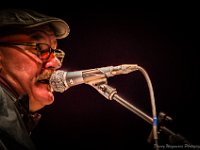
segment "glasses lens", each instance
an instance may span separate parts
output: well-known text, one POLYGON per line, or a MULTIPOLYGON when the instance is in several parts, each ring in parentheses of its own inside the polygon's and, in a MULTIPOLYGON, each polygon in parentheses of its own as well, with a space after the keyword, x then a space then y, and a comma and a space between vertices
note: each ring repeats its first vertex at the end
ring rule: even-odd
POLYGON ((44 43, 41 43, 37 44, 37 50, 39 51, 40 55, 39 54, 40 59, 44 60, 48 60, 50 56, 51 52, 51 49, 49 45, 44 43))
POLYGON ((62 63, 65 56, 64 50, 63 52, 61 49, 56 49, 54 52, 55 55, 60 61, 62 63))

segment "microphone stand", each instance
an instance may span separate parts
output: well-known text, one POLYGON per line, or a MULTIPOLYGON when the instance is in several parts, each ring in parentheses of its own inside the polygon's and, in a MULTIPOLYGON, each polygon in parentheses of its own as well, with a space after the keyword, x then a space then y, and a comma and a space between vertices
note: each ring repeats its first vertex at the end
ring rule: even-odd
MULTIPOLYGON (((117 94, 117 92, 115 88, 113 88, 105 83, 106 79, 102 79, 105 81, 99 82, 101 81, 97 81, 96 80, 97 84, 91 83, 93 84, 89 83, 89 85, 91 85, 93 87, 101 94, 109 100, 114 100, 121 104, 121 105, 125 107, 140 117, 146 121, 151 124, 153 124, 153 119, 142 111, 128 102, 117 94)), ((154 138, 155 143, 154 144, 154 148, 155 146, 156 150, 159 150, 158 141, 157 137, 156 139, 154 138)), ((152 130, 153 132, 153 129, 152 130)), ((154 135, 154 132, 153 133, 154 135)))
POLYGON ((161 113, 160 112, 159 116, 157 120, 157 115, 154 94, 153 89, 150 78, 149 78, 148 74, 145 69, 140 66, 136 65, 128 65, 124 64, 126 65, 122 65, 115 67, 104 67, 102 68, 89 70, 85 72, 81 71, 80 71, 73 73, 67 77, 67 73, 63 71, 57 72, 50 79, 50 84, 51 86, 55 91, 62 92, 69 88, 69 87, 84 83, 88 84, 93 87, 101 94, 109 100, 114 100, 116 101, 146 121, 152 125, 152 130, 148 139, 149 142, 151 142, 153 137, 154 143, 154 148, 156 148, 156 150, 159 150, 158 139, 158 132, 157 128, 159 127, 159 131, 162 131, 171 137, 170 142, 174 142, 174 143, 178 141, 180 142, 189 144, 190 143, 181 136, 175 133, 163 126, 163 120, 168 118, 165 114, 161 113), (147 84, 149 88, 150 96, 152 111, 152 117, 149 116, 139 109, 118 95, 116 89, 111 87, 112 86, 107 85, 107 78, 116 75, 122 74, 126 74, 137 70, 141 71, 145 78, 147 82, 147 84))
MULTIPOLYGON (((111 87, 112 86, 107 85, 107 81, 106 78, 104 78, 98 81, 87 83, 93 87, 101 94, 109 100, 114 100, 116 101, 123 106, 140 117, 141 118, 152 125, 154 125, 154 119, 136 107, 134 106, 118 95, 116 89, 111 87)), ((175 144, 177 142, 184 144, 191 144, 186 139, 179 134, 177 134, 172 131, 163 125, 159 125, 159 133, 162 132, 169 136, 169 141, 171 144, 175 144)), ((159 150, 158 139, 156 135, 156 139, 154 136, 154 148, 157 150, 159 150)), ((152 136, 155 134, 155 130, 153 127, 152 130, 148 139, 149 144, 152 140, 152 136)), ((163 115, 163 113, 159 113, 159 118, 158 122, 160 123, 165 119, 162 119, 167 117, 162 117, 163 115)), ((156 133, 157 134, 158 134, 157 130, 156 133)))
MULTIPOLYGON (((100 93, 108 99, 111 100, 115 100, 128 109, 135 113, 142 118, 148 122, 151 122, 152 124, 152 133, 154 141, 154 148, 155 146, 156 150, 159 150, 158 142, 157 121, 158 121, 157 118, 156 108, 154 95, 153 88, 152 84, 147 72, 146 71, 143 67, 136 65, 134 65, 134 69, 131 67, 125 68, 125 72, 123 73, 127 73, 138 70, 143 74, 147 82, 147 84, 149 88, 151 102, 152 110, 152 118, 151 118, 147 115, 129 103, 117 94, 117 90, 107 85, 107 78, 106 73, 104 77, 94 80, 88 82, 86 83, 90 85, 93 87, 100 93)), ((116 72, 114 71, 110 73, 115 75, 116 72)))

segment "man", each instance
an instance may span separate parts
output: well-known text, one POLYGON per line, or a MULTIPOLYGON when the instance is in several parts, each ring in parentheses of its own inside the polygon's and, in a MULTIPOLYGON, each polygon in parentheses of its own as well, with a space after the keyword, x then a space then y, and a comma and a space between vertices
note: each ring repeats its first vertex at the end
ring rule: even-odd
POLYGON ((41 116, 37 111, 48 105, 52 104, 54 100, 53 92, 48 82, 51 75, 54 71, 61 67, 64 56, 64 52, 57 48, 57 40, 67 37, 69 33, 69 26, 64 20, 46 15, 30 10, 5 9, 0 11, 0 150, 34 150, 35 148, 30 136, 31 131, 37 123, 41 116))

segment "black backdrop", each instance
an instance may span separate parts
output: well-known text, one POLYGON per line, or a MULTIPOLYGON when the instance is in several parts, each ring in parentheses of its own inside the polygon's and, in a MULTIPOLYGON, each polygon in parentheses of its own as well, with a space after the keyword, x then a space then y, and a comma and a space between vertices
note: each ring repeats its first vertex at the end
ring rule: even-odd
MULTIPOLYGON (((198 105, 198 98, 195 86, 196 80, 193 64, 197 63, 197 59, 194 58, 197 48, 195 44, 197 41, 196 37, 197 29, 197 11, 195 7, 185 6, 166 7, 162 5, 154 7, 134 7, 130 5, 113 7, 114 6, 107 7, 97 4, 94 6, 81 7, 82 5, 72 7, 69 5, 65 7, 45 8, 34 7, 34 9, 47 14, 63 18, 69 24, 71 31, 67 38, 59 41, 59 48, 66 50, 66 55, 62 69, 70 71, 103 67, 112 65, 129 64, 137 64, 145 68, 151 80, 153 86, 157 110, 157 113, 164 112, 168 115, 173 118, 172 122, 166 124, 171 130, 182 135, 190 141, 193 146, 200 146, 198 116, 199 112, 198 105)), ((32 133, 32 137, 36 145, 39 150, 46 149, 117 149, 123 150, 128 149, 154 149, 153 144, 146 143, 151 130, 151 125, 115 101, 110 101, 106 99, 90 86, 82 83, 81 85, 70 88, 63 93, 55 93, 55 102, 41 110, 42 118, 38 125, 32 133)), ((117 76, 108 79, 108 84, 116 88, 120 95, 135 106, 146 113, 151 117, 151 104, 147 84, 143 75, 139 72, 134 72, 129 74, 117 76)), ((166 136, 163 136, 161 131, 161 140, 159 144, 164 147, 171 146, 166 136)), ((184 146, 186 145, 176 143, 172 146, 184 146)))

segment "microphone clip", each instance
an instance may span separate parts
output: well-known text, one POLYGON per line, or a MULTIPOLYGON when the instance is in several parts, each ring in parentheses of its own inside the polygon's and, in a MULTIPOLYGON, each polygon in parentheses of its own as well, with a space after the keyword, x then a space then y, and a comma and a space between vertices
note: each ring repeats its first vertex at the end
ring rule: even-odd
POLYGON ((94 84, 89 83, 89 85, 90 85, 94 88, 102 95, 107 99, 109 100, 113 100, 113 96, 117 93, 117 90, 114 88, 108 85, 107 86, 107 81, 106 79, 106 83, 100 82, 98 82, 94 84))

